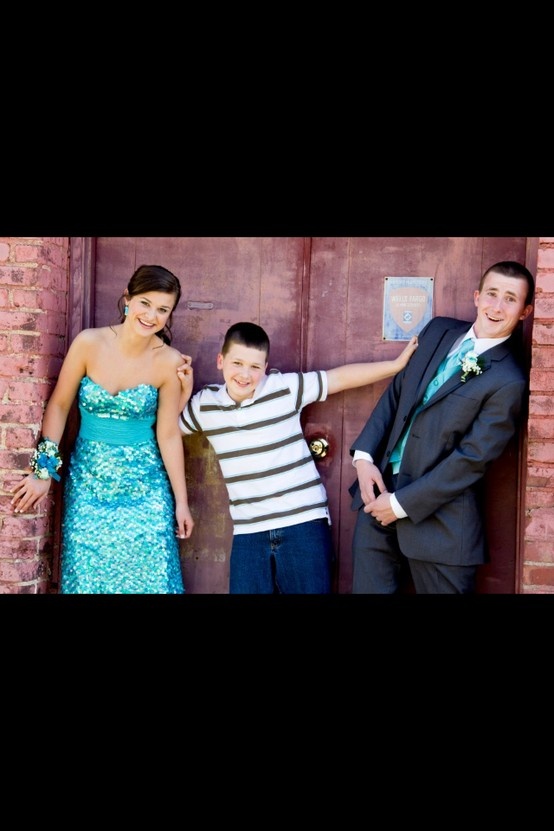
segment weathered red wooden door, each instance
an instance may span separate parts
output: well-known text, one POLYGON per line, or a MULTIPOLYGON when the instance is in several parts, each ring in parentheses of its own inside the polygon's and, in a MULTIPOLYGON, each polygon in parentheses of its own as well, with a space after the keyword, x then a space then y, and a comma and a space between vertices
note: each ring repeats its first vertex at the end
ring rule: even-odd
MULTIPOLYGON (((303 238, 98 238, 96 242, 95 273, 95 310, 94 325, 105 325, 117 318, 117 301, 135 268, 142 263, 159 263, 174 271, 181 281, 182 297, 173 319, 173 345, 193 358, 195 391, 210 382, 222 382, 221 374, 216 367, 216 358, 229 325, 242 320, 257 322, 267 330, 271 341, 270 365, 285 370, 299 370, 303 362, 305 271, 309 262, 309 247, 303 238)), ((191 593, 226 593, 228 589, 229 555, 232 537, 232 527, 228 510, 228 498, 216 458, 207 440, 199 437, 185 437, 186 470, 190 504, 195 520, 195 529, 191 539, 180 544, 186 590, 191 593)))
MULTIPOLYGON (((434 281, 433 315, 447 315, 473 321, 475 314, 473 293, 485 268, 500 260, 511 259, 526 263, 527 238, 318 238, 312 240, 309 274, 307 332, 307 369, 323 368, 364 360, 382 360, 396 356, 405 343, 383 340, 383 305, 385 276, 433 277, 434 281)), ((308 438, 320 434, 330 442, 330 453, 317 464, 329 495, 338 557, 335 589, 341 594, 351 592, 351 546, 355 517, 351 510, 348 489, 354 478, 349 449, 389 381, 331 396, 327 401, 306 409, 305 433, 308 438)), ((519 438, 515 438, 487 476, 485 510, 491 561, 479 571, 478 589, 482 593, 514 593, 519 501, 519 438)))
MULTIPOLYGON (((398 354, 404 343, 383 340, 383 297, 385 276, 434 277, 434 313, 474 319, 473 291, 484 268, 500 259, 526 260, 526 238, 167 238, 96 238, 89 258, 91 314, 88 325, 105 325, 117 320, 117 301, 134 269, 141 263, 161 263, 180 277, 184 294, 174 316, 174 346, 194 357, 195 389, 221 378, 215 362, 226 329, 237 320, 251 320, 265 327, 271 339, 270 365, 283 370, 324 369, 355 361, 387 359, 398 354)), ((341 393, 305 410, 303 421, 307 440, 323 436, 329 443, 329 453, 316 463, 329 494, 337 559, 334 590, 342 595, 351 592, 351 543, 354 521, 347 489, 354 477, 348 450, 388 381, 383 383, 341 393)), ((185 583, 189 593, 226 593, 232 532, 227 505, 227 497, 215 456, 206 440, 187 437, 185 447, 190 501, 196 524, 192 539, 181 544, 185 583)), ((514 592, 518 499, 518 444, 516 440, 492 473, 496 488, 489 490, 486 507, 492 560, 480 573, 479 592, 514 592)), ((71 267, 79 273, 78 254, 71 267)))

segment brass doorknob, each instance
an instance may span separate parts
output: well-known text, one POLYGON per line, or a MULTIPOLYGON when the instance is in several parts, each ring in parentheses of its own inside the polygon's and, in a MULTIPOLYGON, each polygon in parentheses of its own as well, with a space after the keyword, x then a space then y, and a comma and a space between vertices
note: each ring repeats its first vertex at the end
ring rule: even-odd
POLYGON ((328 441, 325 438, 319 437, 312 439, 309 443, 309 448, 312 455, 314 459, 320 459, 326 456, 328 451, 329 445, 328 441))

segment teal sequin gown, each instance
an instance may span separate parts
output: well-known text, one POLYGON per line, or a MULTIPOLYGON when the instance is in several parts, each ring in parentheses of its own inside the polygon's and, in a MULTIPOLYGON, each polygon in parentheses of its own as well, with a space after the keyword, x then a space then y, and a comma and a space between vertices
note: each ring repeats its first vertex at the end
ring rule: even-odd
POLYGON ((61 593, 114 594, 183 594, 184 590, 179 554, 173 494, 154 434, 158 395, 157 388, 142 384, 113 395, 86 376, 81 381, 78 397, 81 425, 65 476, 62 528, 61 593))

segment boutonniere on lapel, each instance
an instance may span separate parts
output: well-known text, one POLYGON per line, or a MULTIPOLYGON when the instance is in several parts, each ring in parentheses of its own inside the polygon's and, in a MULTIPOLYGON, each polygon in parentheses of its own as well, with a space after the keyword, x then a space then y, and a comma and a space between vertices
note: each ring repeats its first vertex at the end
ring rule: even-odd
POLYGON ((478 375, 482 373, 483 367, 482 359, 478 357, 475 351, 469 351, 464 357, 461 363, 462 372, 461 381, 465 382, 470 374, 478 375))

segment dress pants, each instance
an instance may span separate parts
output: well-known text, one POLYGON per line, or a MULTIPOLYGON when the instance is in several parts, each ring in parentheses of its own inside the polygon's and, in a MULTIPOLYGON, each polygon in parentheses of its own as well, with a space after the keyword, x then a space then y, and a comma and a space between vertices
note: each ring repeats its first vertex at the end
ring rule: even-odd
MULTIPOLYGON (((358 512, 353 539, 353 594, 389 594, 404 593, 403 588, 406 584, 406 571, 410 574, 416 594, 464 594, 471 593, 475 590, 476 566, 455 566, 418 560, 405 556, 400 550, 398 543, 395 522, 387 526, 383 526, 361 508, 358 512)), ((388 465, 383 477, 389 492, 395 492, 397 477, 388 465)))

